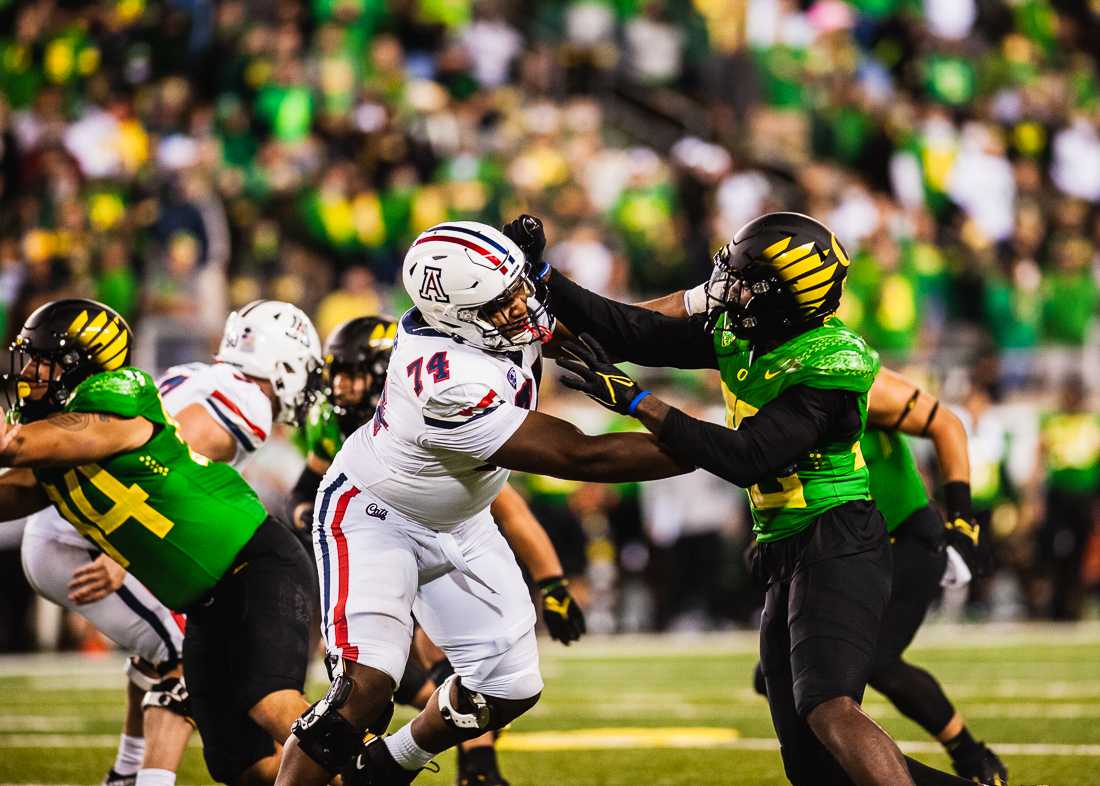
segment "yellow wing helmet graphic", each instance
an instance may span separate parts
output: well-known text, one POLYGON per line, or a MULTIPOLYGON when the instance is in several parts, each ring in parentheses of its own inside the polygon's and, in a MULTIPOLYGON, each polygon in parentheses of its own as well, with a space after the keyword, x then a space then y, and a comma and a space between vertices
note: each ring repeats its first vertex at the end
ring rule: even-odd
POLYGON ((380 322, 374 326, 370 336, 369 345, 374 349, 388 349, 392 347, 397 331, 397 322, 380 322))
POLYGON ((122 367, 128 362, 132 342, 129 328, 122 317, 105 309, 99 311, 92 316, 87 309, 83 309, 73 320, 66 331, 69 336, 85 347, 91 357, 105 370, 112 371, 122 367))
POLYGON ((850 260, 834 234, 829 233, 829 247, 820 247, 819 243, 811 240, 790 248, 794 236, 789 235, 773 243, 763 250, 762 254, 771 264, 794 296, 804 314, 811 314, 819 310, 832 311, 837 307, 842 290, 843 282, 850 260))

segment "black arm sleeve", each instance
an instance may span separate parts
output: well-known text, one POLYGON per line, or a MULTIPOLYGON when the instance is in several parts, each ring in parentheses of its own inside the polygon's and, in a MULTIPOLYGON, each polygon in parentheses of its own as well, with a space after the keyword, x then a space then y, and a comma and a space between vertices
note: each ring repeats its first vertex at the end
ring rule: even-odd
POLYGON ((683 319, 671 318, 647 309, 617 302, 588 291, 554 270, 549 281, 554 313, 574 335, 590 333, 612 357, 650 367, 672 367, 684 369, 717 367, 712 337, 705 329, 705 316, 683 319))
POLYGON ((693 418, 673 407, 667 415, 658 434, 659 442, 676 458, 698 466, 741 487, 748 487, 765 479, 777 476, 813 447, 824 441, 832 441, 859 434, 860 419, 856 394, 849 391, 816 389, 795 385, 747 419, 737 431, 693 418))
POLYGON ((287 519, 293 526, 294 522, 294 510, 303 502, 313 503, 322 479, 322 475, 315 473, 307 464, 303 469, 295 485, 290 492, 287 504, 287 519))

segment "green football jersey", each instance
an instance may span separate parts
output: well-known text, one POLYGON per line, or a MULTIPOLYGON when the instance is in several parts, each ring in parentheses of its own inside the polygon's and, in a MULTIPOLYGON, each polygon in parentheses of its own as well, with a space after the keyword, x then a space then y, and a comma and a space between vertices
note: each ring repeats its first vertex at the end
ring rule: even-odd
POLYGON ((165 411, 153 379, 137 368, 125 368, 88 377, 74 390, 64 411, 106 413, 128 418, 143 417, 154 425, 153 436, 142 448, 114 455, 100 462, 73 467, 35 469, 36 478, 58 511, 85 537, 129 571, 169 608, 182 609, 197 601, 218 582, 267 515, 255 492, 230 465, 211 461, 191 451, 177 433, 177 425, 165 411))
POLYGON ((331 463, 342 446, 345 438, 341 430, 338 417, 328 399, 319 399, 311 407, 302 428, 297 432, 299 446, 307 455, 311 453, 325 461, 331 463))
POLYGON ((904 437, 899 432, 868 428, 860 443, 869 474, 871 496, 885 519, 888 531, 892 532, 913 513, 929 504, 929 500, 923 480, 919 473, 911 451, 904 437))
POLYGON ((839 389, 857 392, 861 423, 860 433, 852 441, 834 442, 814 449, 797 458, 788 474, 763 481, 747 489, 758 542, 780 541, 805 529, 823 512, 846 501, 869 498, 869 479, 859 442, 867 416, 867 394, 879 368, 878 356, 863 340, 834 317, 761 356, 754 357, 747 341, 738 340, 726 328, 723 316, 714 334, 714 343, 722 384, 729 428, 735 428, 789 388, 798 385, 821 389, 839 389))

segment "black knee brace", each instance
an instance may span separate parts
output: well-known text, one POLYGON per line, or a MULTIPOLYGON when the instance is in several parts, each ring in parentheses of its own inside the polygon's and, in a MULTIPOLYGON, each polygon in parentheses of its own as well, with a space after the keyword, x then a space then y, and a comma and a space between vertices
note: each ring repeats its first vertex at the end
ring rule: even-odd
POLYGON ((292 731, 298 740, 300 748, 311 758, 331 773, 336 774, 355 756, 361 751, 368 733, 379 735, 384 733, 393 715, 394 707, 392 700, 377 719, 362 729, 358 729, 349 721, 338 713, 338 709, 345 705, 355 684, 343 675, 337 675, 325 696, 313 705, 292 724, 292 731))

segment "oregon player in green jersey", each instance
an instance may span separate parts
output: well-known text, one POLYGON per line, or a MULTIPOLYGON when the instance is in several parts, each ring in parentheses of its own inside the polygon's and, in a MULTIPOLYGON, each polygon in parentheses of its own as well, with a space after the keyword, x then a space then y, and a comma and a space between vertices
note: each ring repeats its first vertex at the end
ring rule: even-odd
POLYGON ((94 545, 132 573, 165 605, 189 614, 183 656, 194 718, 204 742, 204 755, 213 778, 224 782, 273 781, 278 765, 275 743, 285 740, 292 721, 307 705, 302 694, 307 658, 311 570, 305 553, 284 528, 270 520, 254 492, 232 468, 197 455, 178 435, 176 424, 166 414, 152 379, 143 371, 126 365, 133 336, 121 317, 102 304, 86 300, 64 300, 45 305, 29 317, 12 348, 12 371, 7 380, 15 386, 11 421, 0 427, 0 466, 16 468, 0 478, 0 501, 6 517, 16 518, 51 504, 94 545))
POLYGON ((869 426, 862 443, 871 478, 871 493, 884 516, 892 537, 894 560, 893 588, 878 644, 870 684, 890 699, 896 707, 944 745, 958 775, 999 786, 1008 782, 1006 766, 985 744, 975 740, 937 681, 928 672, 903 660, 902 656, 920 626, 930 605, 939 598, 947 558, 964 561, 965 569, 953 564, 947 575, 960 571, 984 577, 992 567, 988 538, 983 539, 972 509, 967 435, 960 418, 901 375, 884 369, 878 376, 870 393, 869 426), (928 438, 935 447, 943 486, 946 520, 929 503, 927 492, 908 445, 899 432, 928 438))
MULTIPOLYGON (((681 320, 600 298, 551 271, 548 279, 558 318, 582 340, 562 347, 573 358, 558 361, 577 376, 563 380, 614 410, 636 416, 671 454, 748 488, 758 542, 753 571, 768 587, 761 637, 761 653, 770 705, 788 778, 795 784, 904 784, 965 783, 902 756, 894 741, 858 707, 871 671, 877 636, 890 594, 892 562, 885 524, 870 499, 868 475, 859 446, 867 421, 867 395, 878 369, 878 357, 834 316, 850 259, 829 229, 805 215, 777 212, 749 222, 716 256, 707 289, 707 314, 681 320), (616 357, 646 365, 719 369, 730 428, 704 423, 666 405, 609 362, 600 342, 616 357)), ((535 229, 514 224, 531 247, 545 241, 535 229)))
MULTIPOLYGON (((943 744, 960 776, 994 784, 1007 784, 1007 768, 989 748, 972 737, 963 720, 932 675, 902 658, 932 604, 940 597, 949 555, 953 552, 952 576, 958 571, 983 575, 988 568, 988 548, 977 549, 970 536, 975 528, 969 490, 969 465, 966 430, 957 416, 900 374, 884 369, 877 376, 869 394, 868 427, 860 443, 869 474, 871 496, 882 513, 891 536, 894 564, 892 590, 879 638, 869 684, 884 695, 902 712, 943 744), (911 451, 901 432, 930 439, 936 448, 949 513, 947 525, 932 505, 911 451), (965 560, 960 569, 955 559, 965 560)), ((753 685, 760 694, 766 694, 762 670, 757 663, 753 685)))
MULTIPOLYGON (((385 383, 398 323, 385 317, 363 316, 337 326, 324 344, 321 394, 314 401, 296 440, 307 456, 306 465, 289 497, 287 513, 299 533, 309 534, 313 518, 313 508, 319 483, 348 435, 372 419, 385 383)), ((570 594, 561 563, 548 536, 518 493, 507 484, 490 509, 509 543, 540 589, 544 619, 551 637, 568 645, 586 632, 583 611, 570 594)), ((395 702, 422 708, 438 685, 454 671, 443 653, 418 627, 404 674, 394 696, 395 702)), ((458 761, 456 786, 509 786, 499 770, 494 745, 496 734, 491 732, 457 746, 458 761)))

